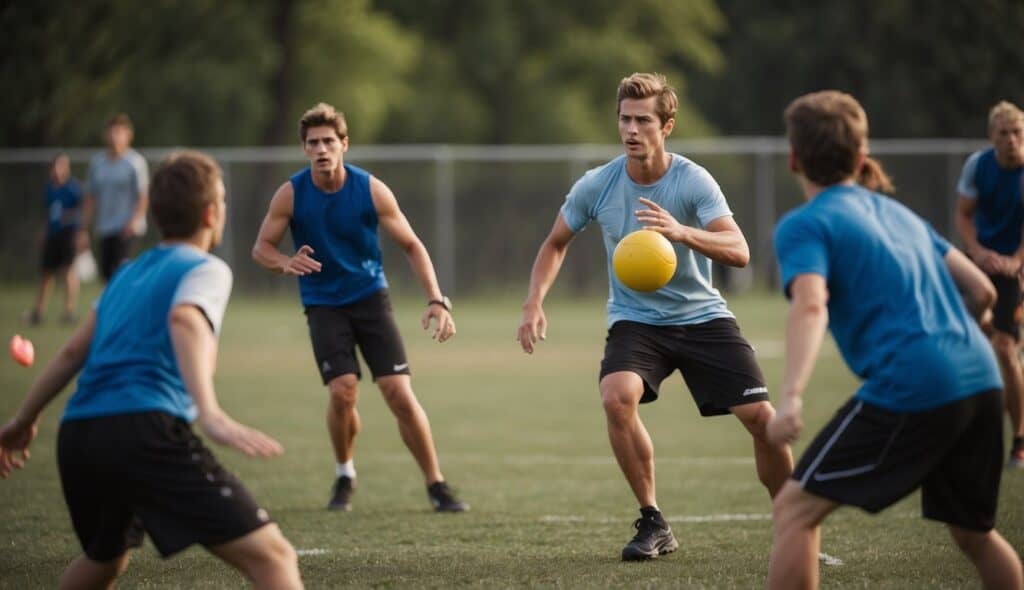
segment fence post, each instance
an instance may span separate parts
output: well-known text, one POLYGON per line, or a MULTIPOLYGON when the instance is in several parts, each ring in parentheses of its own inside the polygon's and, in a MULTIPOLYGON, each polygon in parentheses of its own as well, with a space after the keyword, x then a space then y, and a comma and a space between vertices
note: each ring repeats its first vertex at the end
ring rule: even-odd
POLYGON ((452 150, 450 146, 439 146, 434 155, 436 172, 435 177, 435 232, 436 236, 435 257, 439 284, 443 292, 454 297, 456 293, 456 245, 454 167, 452 150))
MULTIPOLYGON (((228 212, 219 251, 226 263, 233 269, 237 268, 235 264, 236 256, 234 248, 234 242, 233 219, 236 212, 241 209, 238 207, 227 207, 228 212)), ((225 192, 228 197, 232 194, 232 166, 230 162, 222 163, 223 182, 225 186, 225 192)))
POLYGON ((755 161, 755 214, 757 266, 754 271, 770 289, 775 287, 776 264, 774 259, 773 242, 773 233, 776 214, 775 174, 773 164, 773 156, 768 145, 764 144, 756 150, 755 161))

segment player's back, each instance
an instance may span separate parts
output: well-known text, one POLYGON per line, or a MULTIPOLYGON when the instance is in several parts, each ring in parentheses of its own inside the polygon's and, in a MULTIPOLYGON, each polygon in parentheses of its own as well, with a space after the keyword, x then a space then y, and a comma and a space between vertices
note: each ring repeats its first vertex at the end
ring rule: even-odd
POLYGON ((981 331, 967 311, 943 259, 950 246, 929 225, 899 202, 857 186, 833 186, 820 193, 809 203, 790 214, 779 224, 780 248, 800 248, 795 241, 822 244, 814 255, 824 257, 819 264, 827 279, 830 330, 851 369, 866 381, 858 396, 897 411, 921 410, 1000 386, 994 358, 981 331))
POLYGON ((78 389, 67 404, 64 419, 73 419, 142 411, 161 410, 189 421, 194 420, 196 410, 182 382, 170 336, 169 315, 173 306, 180 302, 194 303, 205 311, 215 331, 219 329, 220 316, 215 309, 222 310, 230 290, 231 273, 224 262, 191 245, 158 245, 119 269, 96 305, 96 326, 88 358, 78 381, 78 389))

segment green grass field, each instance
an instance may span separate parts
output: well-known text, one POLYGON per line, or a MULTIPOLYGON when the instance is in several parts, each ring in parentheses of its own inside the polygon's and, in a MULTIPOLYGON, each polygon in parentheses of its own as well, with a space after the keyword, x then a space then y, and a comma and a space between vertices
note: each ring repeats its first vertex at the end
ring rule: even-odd
MULTIPOLYGON (((458 337, 440 346, 419 330, 420 300, 398 300, 396 306, 414 373, 414 388, 430 416, 445 476, 474 508, 465 515, 432 514, 419 472, 400 441, 394 421, 371 382, 365 380, 360 407, 364 429, 355 446, 359 485, 353 513, 328 513, 323 509, 333 477, 333 460, 324 425, 326 395, 314 368, 298 297, 234 299, 227 313, 216 380, 222 405, 238 419, 263 429, 285 444, 285 456, 271 461, 250 460, 223 448, 214 448, 222 462, 238 473, 300 552, 300 564, 307 587, 618 587, 755 588, 764 586, 770 545, 770 502, 754 473, 749 437, 732 417, 701 420, 678 374, 663 386, 661 400, 641 410, 655 443, 659 502, 682 545, 678 552, 648 563, 621 563, 618 552, 631 535, 637 506, 609 451, 596 383, 605 330, 601 299, 550 301, 548 339, 532 357, 522 353, 513 339, 519 319, 519 300, 457 301, 458 337)), ((854 509, 841 509, 826 522, 821 550, 843 563, 821 566, 823 588, 977 588, 973 570, 948 539, 944 526, 922 520, 916 494, 874 518, 854 509)), ((45 413, 30 465, 0 485, 0 588, 53 588, 64 566, 79 552, 62 499, 54 455, 56 426, 68 391, 45 413)), ((163 561, 148 544, 136 553, 121 585, 126 588, 216 588, 244 586, 242 578, 197 547, 163 561)), ((19 325, 18 316, 31 299, 30 289, 6 287, 0 297, 0 335, 21 332, 35 341, 37 365, 27 370, 6 359, 0 362, 0 415, 6 421, 32 380, 69 332, 53 322, 35 329, 19 325)), ((771 388, 779 385, 785 303, 775 294, 734 297, 731 304, 747 337, 757 348, 771 388)), ((805 399, 805 435, 795 448, 797 454, 857 384, 829 343, 805 399)), ((1006 472, 1002 486, 999 528, 1015 547, 1024 547, 1024 472, 1006 472)))

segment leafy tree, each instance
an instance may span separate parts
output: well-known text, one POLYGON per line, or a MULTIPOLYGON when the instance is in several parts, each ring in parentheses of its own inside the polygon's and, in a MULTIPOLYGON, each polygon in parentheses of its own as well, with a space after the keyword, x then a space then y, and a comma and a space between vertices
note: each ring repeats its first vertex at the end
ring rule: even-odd
POLYGON ((225 145, 294 142, 294 122, 304 109, 320 100, 333 101, 350 112, 371 139, 395 103, 409 96, 403 79, 417 47, 417 39, 394 26, 388 18, 374 14, 368 0, 310 0, 302 2, 283 0, 152 0, 143 4, 126 0, 55 0, 45 3, 17 1, 0 8, 0 21, 6 34, 0 46, 5 57, 0 67, 1 104, 0 131, 7 146, 98 144, 104 119, 118 111, 128 112, 136 123, 138 144, 147 145, 225 145))
POLYGON ((1024 27, 1024 3, 1017 0, 952 0, 938 4, 924 0, 866 0, 856 3, 829 0, 815 3, 787 1, 766 3, 753 0, 717 0, 729 27, 719 39, 729 67, 711 73, 686 67, 694 82, 692 95, 702 111, 723 133, 744 135, 782 132, 781 112, 791 99, 801 94, 825 88, 837 88, 854 94, 864 105, 872 121, 872 135, 880 137, 983 136, 987 109, 999 99, 1024 100, 1024 45, 1020 44, 1024 27))
MULTIPOLYGON (((614 92, 619 79, 635 71, 661 71, 682 91, 686 87, 680 64, 686 64, 698 71, 713 71, 722 65, 721 57, 711 37, 723 24, 712 0, 696 0, 684 3, 642 0, 626 3, 608 0, 576 0, 554 3, 538 0, 426 0, 414 3, 397 0, 379 0, 376 5, 394 16, 403 26, 420 34, 425 42, 410 83, 415 90, 415 100, 400 105, 381 139, 394 141, 490 142, 496 143, 614 141, 614 92)), ((682 93, 678 135, 708 134, 711 129, 682 93)))

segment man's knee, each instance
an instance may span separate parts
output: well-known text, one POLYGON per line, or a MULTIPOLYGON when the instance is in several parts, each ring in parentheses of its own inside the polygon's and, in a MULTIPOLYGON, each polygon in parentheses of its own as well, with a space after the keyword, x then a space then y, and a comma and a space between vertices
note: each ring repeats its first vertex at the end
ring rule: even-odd
POLYGON ((332 406, 337 409, 347 410, 355 406, 358 396, 358 378, 353 374, 347 374, 334 378, 329 382, 328 387, 332 406))
POLYGON ((614 422, 631 420, 636 413, 639 402, 644 392, 644 382, 638 374, 627 371, 621 371, 606 375, 600 382, 600 391, 602 398, 602 403, 608 420, 614 422))
POLYGON ((773 407, 766 401, 731 407, 732 413, 738 418, 754 439, 756 444, 767 444, 766 436, 768 423, 775 414, 773 407))
POLYGON ((297 553, 275 524, 269 524, 219 550, 232 563, 249 578, 258 584, 289 577, 293 573, 298 571, 298 558, 297 553))
POLYGON ((818 526, 824 518, 834 507, 833 503, 805 492, 794 480, 787 480, 773 500, 773 525, 777 531, 796 529, 812 529, 818 526))
POLYGON ((399 419, 403 419, 412 415, 417 409, 419 405, 412 390, 408 376, 396 376, 394 377, 383 377, 378 380, 378 386, 384 399, 392 413, 399 419))
POLYGON ((608 419, 614 422, 628 420, 637 412, 637 400, 628 390, 621 388, 610 388, 602 393, 602 402, 604 410, 608 419))

